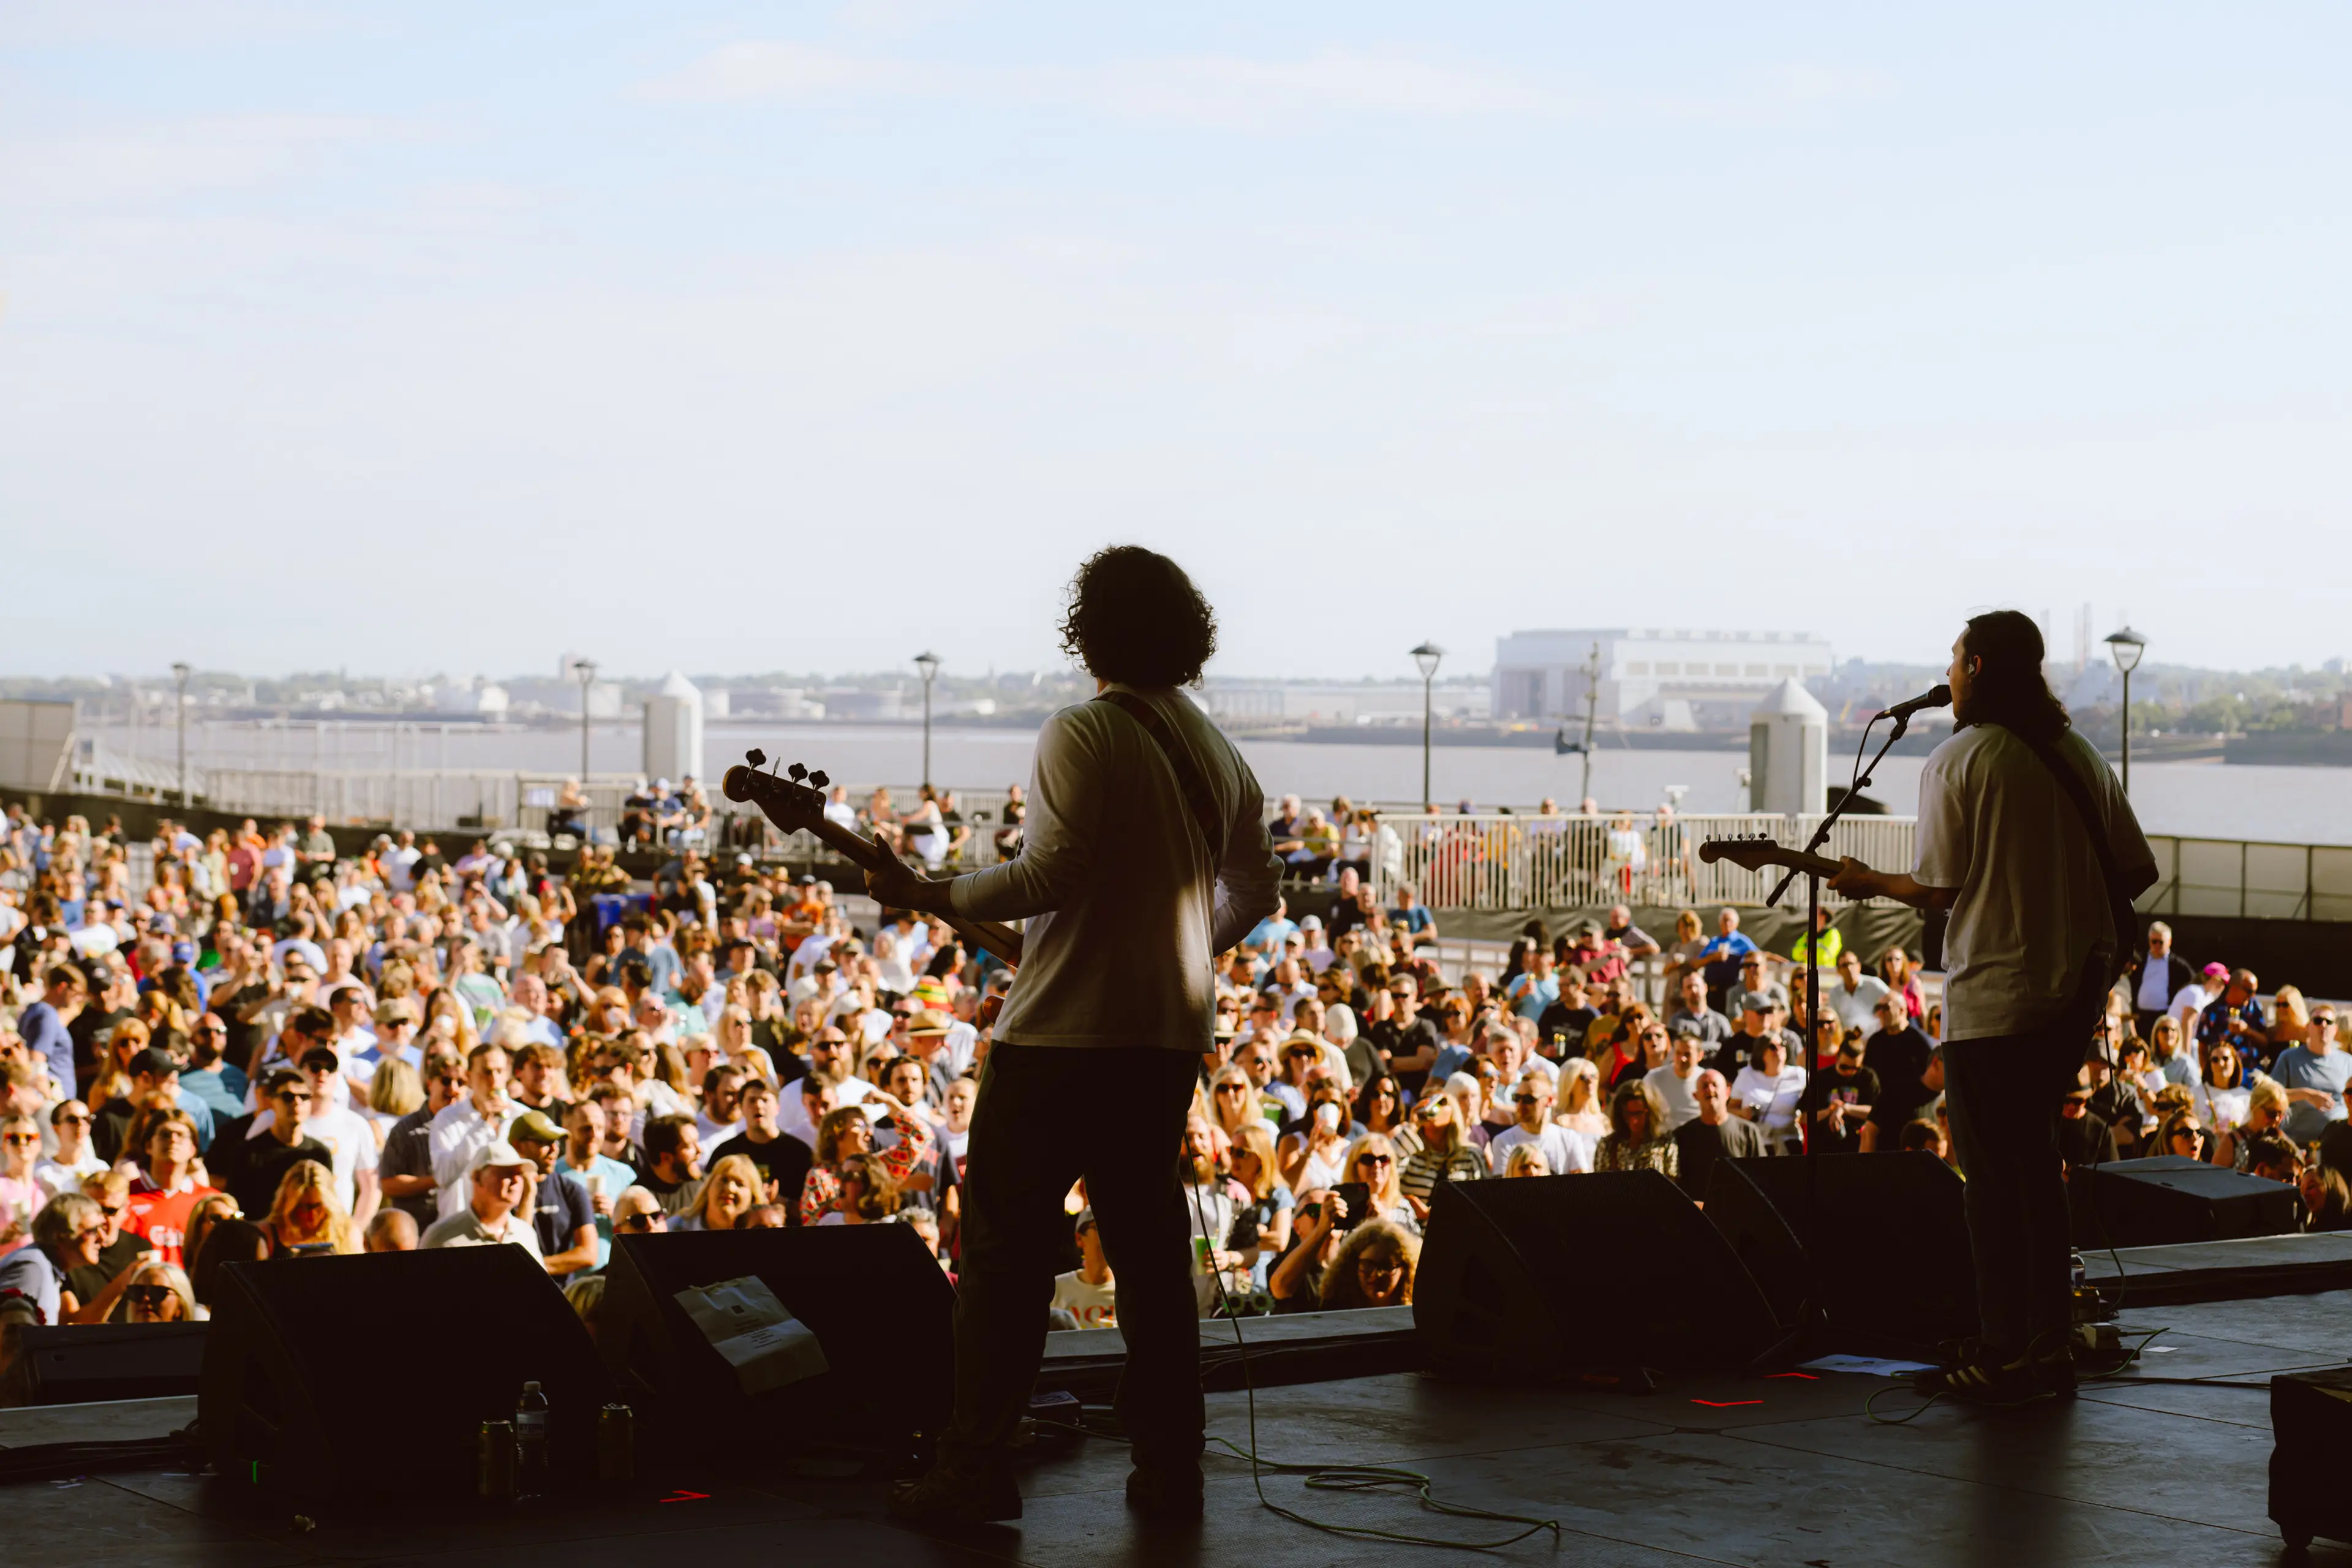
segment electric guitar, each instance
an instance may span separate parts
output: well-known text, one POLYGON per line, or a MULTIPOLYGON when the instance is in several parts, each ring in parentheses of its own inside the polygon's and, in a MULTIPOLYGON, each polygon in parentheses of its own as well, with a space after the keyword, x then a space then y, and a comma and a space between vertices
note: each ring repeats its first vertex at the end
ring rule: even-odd
POLYGON ((1766 837, 1718 838, 1704 842, 1697 852, 1702 862, 1712 864, 1726 860, 1752 872, 1776 867, 1830 879, 1844 869, 1841 860, 1788 847, 1766 837))
MULTIPOLYGON (((747 762, 729 767, 720 784, 723 795, 732 802, 754 804, 772 825, 786 833, 806 831, 865 872, 874 872, 900 864, 888 847, 824 816, 824 791, 830 782, 823 771, 812 773, 797 763, 781 773, 756 771, 767 758, 755 748, 746 753, 747 762)), ((1009 926, 952 914, 935 915, 972 946, 1016 969, 1021 960, 1024 939, 1009 926)))

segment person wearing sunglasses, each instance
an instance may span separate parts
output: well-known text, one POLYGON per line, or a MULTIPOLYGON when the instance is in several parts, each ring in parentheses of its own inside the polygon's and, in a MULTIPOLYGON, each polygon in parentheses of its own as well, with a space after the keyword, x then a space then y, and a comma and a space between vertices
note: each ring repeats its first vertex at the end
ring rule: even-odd
POLYGON ((1539 1150, 1550 1174, 1591 1172, 1594 1143, 1549 1120, 1556 1094, 1549 1076, 1532 1068, 1522 1074, 1512 1087, 1509 1099, 1515 1114, 1511 1125, 1490 1139, 1486 1152, 1493 1173, 1501 1175, 1514 1149, 1532 1145, 1539 1150))
POLYGON ((98 1204, 79 1194, 67 1194, 52 1199, 32 1222, 31 1243, 0 1257, 0 1297, 16 1295, 33 1302, 44 1325, 103 1322, 145 1259, 134 1259, 85 1302, 68 1280, 70 1270, 97 1266, 108 1227, 98 1204))
POLYGON ((109 1168, 106 1161, 92 1147, 93 1115, 88 1106, 79 1100, 65 1100, 52 1108, 48 1116, 54 1151, 37 1163, 34 1175, 46 1191, 43 1201, 68 1192, 79 1192, 86 1178, 109 1168))
POLYGON ((31 1116, 17 1115, 0 1120, 0 1256, 29 1244, 33 1221, 49 1197, 36 1175, 42 1142, 39 1122, 31 1116))
POLYGON ((193 1321, 198 1313, 188 1276, 180 1267, 150 1258, 136 1264, 111 1315, 113 1321, 138 1323, 160 1323, 193 1321))
POLYGON ((2285 1089, 2289 1105, 2284 1129, 2289 1139, 2302 1146, 2317 1141, 2334 1122, 2347 1119, 2346 1088, 2352 1079, 2352 1053, 2346 1050, 2338 1038, 2338 1020, 2333 1005, 2323 1003, 2311 1008, 2305 1041, 2280 1051, 2272 1068, 2272 1077, 2285 1089))

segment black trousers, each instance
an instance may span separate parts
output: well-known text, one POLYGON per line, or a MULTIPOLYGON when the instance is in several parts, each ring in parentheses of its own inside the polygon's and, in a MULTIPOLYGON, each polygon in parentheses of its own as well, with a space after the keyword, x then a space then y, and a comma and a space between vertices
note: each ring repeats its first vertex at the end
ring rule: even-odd
POLYGON ((1201 1060, 1197 1055, 1154 1047, 1050 1047, 997 1044, 987 1056, 969 1138, 956 1318, 955 1409, 941 1453, 950 1463, 990 1463, 1001 1457, 1031 1395, 1042 1358, 1055 1264, 1073 1226, 1063 1200, 1083 1175, 1115 1283, 1117 1320, 1128 1350, 1117 1403, 1139 1467, 1198 1464, 1204 1421, 1190 1232, 1179 1179, 1179 1156, 1201 1060))
POLYGON ((2057 1022, 2031 1033, 1949 1043, 1943 1047, 1951 1132, 1966 1182, 1965 1205, 1977 1280, 1981 1340, 2005 1358, 2053 1347, 2071 1326, 2071 1226, 2059 1141, 2060 1108, 2084 1059, 2096 1002, 2070 1005, 2057 1022))

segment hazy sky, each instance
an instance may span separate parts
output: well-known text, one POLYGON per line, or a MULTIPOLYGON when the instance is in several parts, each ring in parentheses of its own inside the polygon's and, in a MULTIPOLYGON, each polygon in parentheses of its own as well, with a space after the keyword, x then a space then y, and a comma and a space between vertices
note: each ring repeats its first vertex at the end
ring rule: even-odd
POLYGON ((1136 539, 1176 552, 1221 608, 1226 673, 1403 674, 1424 637, 1481 670, 1512 628, 1616 624, 1808 629, 1868 658, 1935 658, 1961 614, 1990 604, 2130 616, 2165 662, 2308 664, 2351 650, 2341 544, 2352 487, 2352 208, 2346 204, 2352 16, 2341 5, 1187 5, 362 4, 0 0, 0 510, 10 671, 154 670, 174 658, 245 669, 549 670, 567 646, 624 670, 881 668, 931 644, 960 671, 1056 662, 1049 626, 1072 565, 1098 543, 1136 539))

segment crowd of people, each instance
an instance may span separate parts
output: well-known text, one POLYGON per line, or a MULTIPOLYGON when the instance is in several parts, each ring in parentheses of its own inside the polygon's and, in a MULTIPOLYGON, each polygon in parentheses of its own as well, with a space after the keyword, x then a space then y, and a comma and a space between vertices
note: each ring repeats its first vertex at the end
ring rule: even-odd
MULTIPOLYGON (((320 823, 156 832, 149 885, 133 894, 129 838, 117 825, 37 822, 9 808, 0 856, 0 1327, 193 1319, 208 1311, 226 1263, 461 1245, 520 1245, 562 1280, 592 1327, 614 1236, 674 1229, 900 1224, 954 1273, 967 1141, 1004 966, 917 915, 892 910, 857 930, 826 882, 680 840, 645 890, 605 847, 586 847, 558 873, 542 855, 387 833, 351 853, 320 823)), ((1627 1170, 1659 1171, 1701 1203, 1720 1158, 1925 1150, 1950 1161, 1933 980, 1900 945, 1864 957, 1827 921, 1787 955, 1764 952, 1727 907, 1652 937, 1625 903, 1556 934, 1532 924, 1493 975, 1436 963, 1437 917, 1407 884, 1373 897, 1380 824, 1339 802, 1327 815, 1280 803, 1273 840, 1316 913, 1276 911, 1218 962, 1218 1022, 1177 1163, 1193 1227, 1200 1310, 1279 1312, 1407 1303, 1440 1184, 1627 1170), (1807 1051, 1806 966, 1818 965, 1820 1029, 1807 1051)), ((2185 962, 2160 922, 2094 1033, 2063 1124, 2069 1163, 2180 1153, 2295 1185, 2312 1228, 2352 1226, 2344 1091, 2352 1073, 2334 1008, 2220 964, 2185 962)), ((1063 1327, 1115 1325, 1118 1289, 1080 1189, 1069 1194, 1069 1254, 1053 1303, 1063 1327)), ((913 858, 961 849, 969 831, 945 791, 905 812, 834 805, 913 858)), ((1000 858, 1020 852, 1018 795, 992 841, 1000 858)), ((673 796, 649 804, 658 833, 673 796)))

